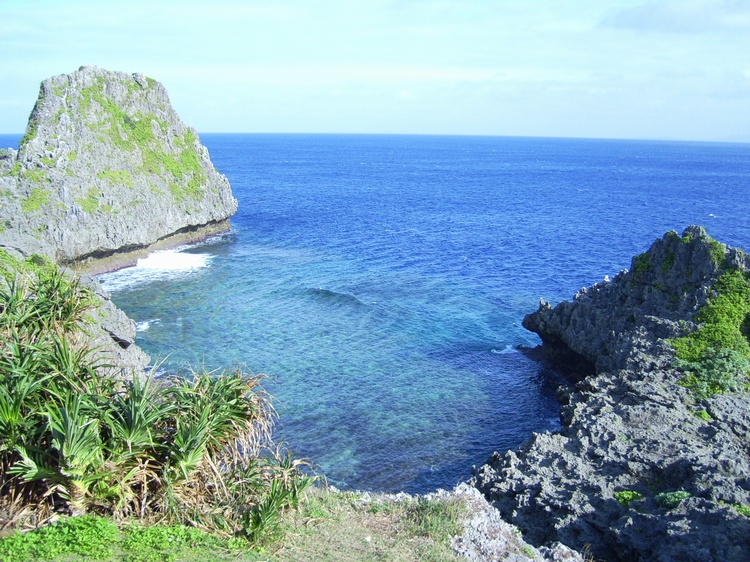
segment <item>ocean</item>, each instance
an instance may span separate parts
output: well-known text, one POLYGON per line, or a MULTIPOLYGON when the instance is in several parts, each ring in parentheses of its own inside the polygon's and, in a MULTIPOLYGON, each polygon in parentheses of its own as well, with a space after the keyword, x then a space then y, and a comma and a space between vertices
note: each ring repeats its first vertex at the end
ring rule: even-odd
POLYGON ((554 303, 571 298, 578 289, 614 275, 665 232, 700 223, 718 240, 750 250, 750 144, 492 137, 340 135, 201 134, 217 169, 228 177, 240 205, 230 232, 197 245, 154 254, 134 267, 100 277, 115 302, 138 323, 138 343, 169 372, 241 368, 268 376, 264 383, 279 413, 276 434, 336 487, 417 493, 455 486, 493 452, 517 448, 534 432, 554 431, 560 426, 555 390, 562 381, 560 373, 523 352, 541 342, 521 327, 522 316, 537 309, 540 296, 554 303))

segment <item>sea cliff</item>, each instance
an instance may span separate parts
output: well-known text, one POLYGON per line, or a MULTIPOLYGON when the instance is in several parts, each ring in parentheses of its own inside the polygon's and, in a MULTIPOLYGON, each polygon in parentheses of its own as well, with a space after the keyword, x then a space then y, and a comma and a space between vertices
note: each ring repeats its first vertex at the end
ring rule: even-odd
POLYGON ((537 545, 558 541, 608 561, 750 560, 750 447, 750 396, 747 392, 746 340, 750 257, 710 238, 702 227, 688 227, 681 236, 671 231, 632 261, 630 270, 578 292, 572 300, 553 307, 542 300, 538 311, 525 317, 523 325, 541 337, 546 355, 569 366, 570 387, 560 389, 562 431, 535 435, 519 450, 494 454, 485 465, 476 469, 472 480, 507 520, 521 528, 527 541, 537 545), (742 335, 722 333, 691 362, 678 359, 676 349, 688 350, 718 324, 705 312, 721 307, 731 311, 742 335), (730 353, 739 369, 733 383, 724 385, 699 384, 712 364, 720 367, 712 376, 726 377, 728 364, 718 361, 730 353), (740 351, 722 349, 725 341, 740 351), (726 279, 737 280, 730 292, 726 279))
POLYGON ((166 90, 161 84, 140 74, 128 74, 87 66, 73 73, 49 78, 43 82, 18 151, 6 150, 0 160, 0 245, 18 248, 23 252, 49 256, 60 264, 75 264, 79 267, 110 268, 133 261, 139 251, 174 238, 174 242, 228 229, 227 219, 236 211, 237 205, 226 178, 217 172, 194 130, 184 125, 172 107, 166 90))
POLYGON ((1 149, 0 155, 0 284, 18 274, 29 276, 46 260, 76 273, 95 296, 98 304, 91 316, 89 345, 98 349, 121 377, 144 371, 150 359, 134 344, 136 327, 89 274, 128 265, 155 248, 196 240, 229 228, 228 218, 238 209, 227 179, 216 171, 196 132, 181 121, 171 105, 166 89, 159 83, 140 74, 128 74, 86 65, 75 72, 44 80, 18 149, 1 149))

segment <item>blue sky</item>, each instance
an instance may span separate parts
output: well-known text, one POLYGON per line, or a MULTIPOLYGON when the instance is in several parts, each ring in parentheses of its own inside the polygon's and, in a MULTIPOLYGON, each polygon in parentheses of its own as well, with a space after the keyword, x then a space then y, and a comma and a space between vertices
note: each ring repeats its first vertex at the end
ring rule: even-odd
POLYGON ((181 118, 201 132, 308 132, 458 134, 750 141, 750 0, 356 0, 178 1, 0 0, 0 133, 22 133, 44 77, 71 72, 85 63, 128 72, 141 72, 164 83, 181 118))

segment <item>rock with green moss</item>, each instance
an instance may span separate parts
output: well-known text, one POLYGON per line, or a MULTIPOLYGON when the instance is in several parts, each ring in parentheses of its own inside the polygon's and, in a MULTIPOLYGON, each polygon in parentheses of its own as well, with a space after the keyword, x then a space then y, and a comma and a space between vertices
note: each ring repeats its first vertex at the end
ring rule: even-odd
POLYGON ((702 227, 691 226, 681 234, 670 232, 654 242, 648 250, 632 259, 630 270, 578 292, 573 299, 553 307, 545 302, 522 323, 543 338, 542 350, 557 358, 570 357, 571 386, 560 390, 562 431, 536 435, 517 452, 497 453, 474 474, 473 482, 510 522, 524 530, 526 540, 536 545, 558 541, 580 550, 588 547, 596 559, 617 561, 634 560, 750 560, 750 526, 747 519, 729 505, 750 505, 750 394, 747 390, 750 323, 750 260, 745 253, 712 239, 702 227))
POLYGON ((184 124, 172 108, 165 88, 157 82, 141 75, 110 71, 95 67, 83 67, 74 73, 47 78, 43 83, 18 151, 6 151, 0 161, 0 192, 3 196, 0 212, 0 245, 48 255, 60 263, 80 263, 144 248, 173 235, 194 232, 196 237, 229 228, 227 220, 237 209, 227 179, 217 172, 195 131, 184 124))

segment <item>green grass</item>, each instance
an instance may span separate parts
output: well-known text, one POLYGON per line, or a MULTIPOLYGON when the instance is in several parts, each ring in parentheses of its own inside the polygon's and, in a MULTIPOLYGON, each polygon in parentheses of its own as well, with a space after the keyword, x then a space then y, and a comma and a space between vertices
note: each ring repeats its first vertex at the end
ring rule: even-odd
MULTIPOLYGON (((103 110, 106 117, 95 126, 97 130, 122 151, 131 152, 136 148, 140 154, 142 162, 140 172, 157 175, 168 175, 169 191, 176 200, 180 201, 188 199, 199 200, 204 196, 201 188, 208 180, 201 163, 199 154, 195 146, 196 136, 189 129, 180 137, 175 137, 174 142, 178 150, 177 154, 169 154, 163 148, 161 140, 157 138, 154 127, 158 128, 162 135, 167 135, 168 123, 150 113, 128 113, 104 93, 104 79, 100 77, 94 85, 81 91, 82 98, 81 107, 86 112, 95 101, 103 110)), ((131 89, 131 94, 140 88, 131 89)))
POLYGON ((33 183, 42 183, 48 179, 48 173, 47 169, 43 168, 36 168, 32 169, 28 169, 22 172, 21 175, 22 179, 26 180, 33 183))
POLYGON ((76 203, 80 206, 83 211, 87 213, 94 213, 99 207, 99 190, 95 187, 90 187, 87 191, 84 197, 77 198, 75 199, 76 203))
POLYGON ((37 530, 33 532, 13 535, 0 541, 0 562, 32 562, 67 558, 98 560, 111 558, 114 554, 114 544, 120 533, 116 526, 109 520, 99 517, 78 517, 64 519, 57 523, 37 530))
POLYGON ((97 177, 108 181, 113 185, 121 185, 127 187, 134 187, 134 180, 132 174, 127 170, 115 170, 107 169, 98 173, 97 177))
POLYGON ((282 512, 279 532, 254 544, 242 539, 205 531, 185 525, 149 524, 127 521, 117 524, 111 519, 95 516, 64 518, 52 525, 27 533, 13 535, 0 541, 0 562, 95 560, 130 562, 192 561, 249 561, 336 560, 451 561, 460 559, 450 548, 450 540, 462 531, 462 521, 469 515, 466 506, 455 498, 441 499, 410 498, 397 501, 389 498, 373 498, 366 501, 361 494, 350 492, 335 492, 322 488, 306 490, 298 510, 282 512))

